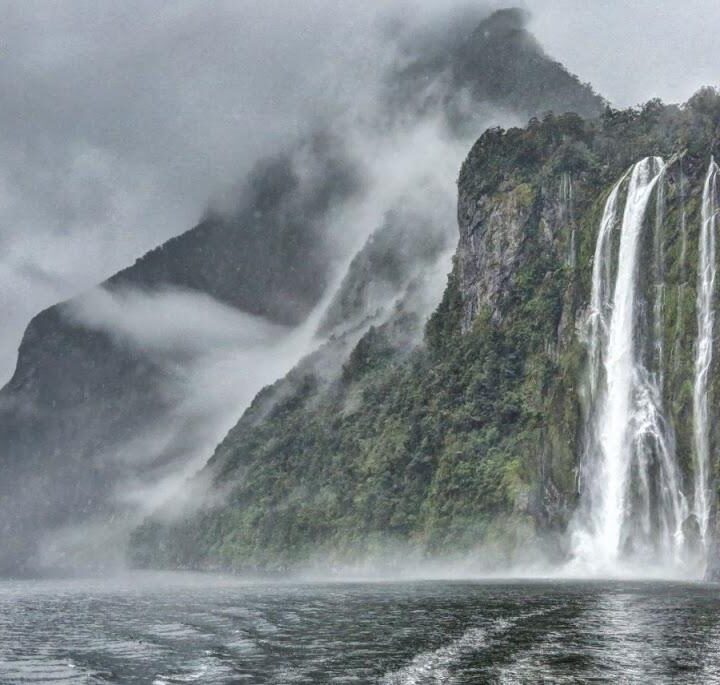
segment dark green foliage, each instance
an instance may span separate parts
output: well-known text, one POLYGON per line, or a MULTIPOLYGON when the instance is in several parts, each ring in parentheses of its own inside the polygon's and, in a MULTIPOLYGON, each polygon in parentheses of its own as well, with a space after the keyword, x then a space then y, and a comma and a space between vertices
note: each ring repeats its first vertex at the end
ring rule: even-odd
POLYGON ((358 380, 373 370, 383 366, 388 358, 392 357, 394 349, 385 332, 372 325, 367 333, 363 336, 351 353, 350 357, 342 370, 342 380, 347 383, 358 380))

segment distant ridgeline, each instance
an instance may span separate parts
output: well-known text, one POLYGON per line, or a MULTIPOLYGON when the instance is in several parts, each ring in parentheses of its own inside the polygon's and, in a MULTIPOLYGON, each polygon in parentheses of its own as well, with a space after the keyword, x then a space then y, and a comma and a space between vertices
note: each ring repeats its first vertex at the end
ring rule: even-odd
POLYGON ((392 344, 398 318, 367 331, 345 362, 339 377, 328 381, 306 364, 262 393, 218 448, 204 472, 214 481, 215 498, 172 521, 159 512, 133 534, 132 557, 141 566, 277 570, 317 563, 328 565, 407 557, 473 557, 478 565, 499 566, 541 558, 587 571, 612 572, 637 563, 689 574, 717 573, 717 493, 720 382, 715 268, 719 179, 711 155, 720 155, 720 95, 706 88, 681 107, 652 101, 638 110, 606 110, 601 117, 585 120, 574 113, 533 119, 525 129, 489 130, 475 143, 460 172, 458 212, 460 239, 442 302, 425 326, 424 344, 401 356, 392 344))
MULTIPOLYGON (((456 272, 442 308, 430 324, 428 346, 400 363, 420 325, 413 317, 413 301, 427 272, 455 241, 451 216, 442 222, 428 221, 398 196, 386 207, 387 215, 353 263, 317 330, 331 342, 278 385, 264 391, 212 460, 218 483, 239 481, 225 507, 203 513, 171 531, 149 524, 137 535, 135 557, 148 563, 266 567, 295 562, 322 548, 363 552, 387 537, 413 541, 430 551, 461 542, 474 546, 510 500, 516 521, 544 511, 527 455, 507 457, 510 425, 524 428, 513 439, 521 446, 531 430, 519 393, 543 329, 539 328, 507 357, 501 349, 519 329, 497 318, 491 335, 506 337, 496 345, 478 330, 455 340, 460 293, 458 278, 469 279, 470 269, 456 272), (341 379, 319 382, 317 369, 345 363, 341 379), (394 316, 377 316, 377 302, 398 302, 394 316), (381 321, 385 325, 370 329, 348 359, 342 344, 352 346, 363 332, 381 321), (483 361, 485 348, 500 359, 496 368, 483 361), (164 543, 155 553, 148 545, 156 536, 164 543)), ((148 486, 187 464, 191 454, 203 447, 197 434, 210 418, 200 413, 178 420, 183 400, 184 354, 143 348, 73 315, 82 300, 75 299, 37 314, 24 334, 13 379, 0 392, 0 573, 34 564, 37 541, 50 536, 67 557, 56 531, 87 523, 131 522, 139 510, 121 489, 126 482, 148 486), (155 427, 180 424, 164 443, 154 438, 155 427)), ((152 251, 102 285, 109 294, 161 295, 169 291, 203 297, 275 324, 298 328, 323 300, 333 279, 328 255, 345 226, 334 226, 338 210, 367 200, 363 164, 346 147, 341 124, 325 121, 288 149, 259 163, 228 214, 210 213, 199 225, 152 251)), ((429 117, 442 128, 443 143, 475 140, 496 112, 521 122, 550 110, 599 115, 605 103, 597 94, 545 54, 525 28, 523 12, 504 9, 469 30, 464 24, 426 41, 417 37, 403 47, 402 66, 386 74, 374 116, 388 137, 429 117)), ((589 169, 567 175, 581 211, 585 180, 597 178, 596 160, 610 154, 580 141, 592 134, 573 134, 589 169)), ((540 178, 532 175, 550 143, 535 143, 551 123, 528 135, 519 170, 540 188, 540 178)), ((565 506, 569 486, 548 466, 544 483, 557 489, 557 507, 565 506)), ((532 259, 553 262, 564 228, 552 226, 553 238, 532 259)), ((477 151, 463 173, 463 198, 481 177, 469 172, 477 151)), ((489 133, 482 144, 510 148, 511 136, 489 133)), ((517 199, 536 207, 534 184, 517 189, 517 199)), ((512 283, 498 272, 498 285, 507 296, 519 298, 512 283)), ((463 237, 460 257, 475 243, 480 250, 479 235, 463 237)), ((505 197, 511 176, 484 198, 505 197)), ((99 559, 106 557, 106 533, 96 535, 99 559)), ((551 285, 559 290, 570 277, 562 268, 551 285)), ((462 317, 484 321, 465 301, 462 317)), ((530 274, 516 276, 532 290, 530 274)), ((498 167, 484 182, 507 173, 498 167)), ((531 243, 524 237, 519 262, 531 243)), ((559 171, 541 187, 552 188, 559 171)), ((550 326, 543 318, 532 326, 550 326)))

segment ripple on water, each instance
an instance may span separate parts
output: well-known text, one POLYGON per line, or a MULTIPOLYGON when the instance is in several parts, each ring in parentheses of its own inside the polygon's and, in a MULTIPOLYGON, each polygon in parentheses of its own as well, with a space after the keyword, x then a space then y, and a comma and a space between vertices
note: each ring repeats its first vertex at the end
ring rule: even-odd
POLYGON ((643 683, 720 684, 720 597, 716 588, 668 583, 461 582, 262 586, 227 581, 217 586, 209 575, 186 584, 148 586, 97 582, 86 587, 59 581, 10 585, 0 582, 0 683, 151 683, 172 685, 182 683, 273 685, 340 683, 428 684, 433 683, 577 683, 594 682, 643 683))

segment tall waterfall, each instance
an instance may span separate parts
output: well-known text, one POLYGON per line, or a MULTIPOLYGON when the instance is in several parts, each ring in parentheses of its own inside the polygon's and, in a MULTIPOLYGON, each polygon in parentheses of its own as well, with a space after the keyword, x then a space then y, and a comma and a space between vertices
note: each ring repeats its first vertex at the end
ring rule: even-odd
POLYGON ((698 335, 696 347, 695 370, 693 397, 694 475, 693 513, 697 519, 702 540, 705 544, 708 529, 710 502, 708 477, 710 461, 710 451, 708 407, 708 378, 711 364, 714 322, 714 297, 716 274, 716 257, 715 236, 718 208, 718 166, 713 159, 709 167, 703 188, 701 218, 701 227, 699 239, 699 263, 697 297, 697 313, 698 335))
POLYGON ((628 171, 616 184, 606 201, 600 226, 594 255, 590 311, 588 319, 589 363, 589 388, 590 402, 594 403, 597 398, 598 386, 601 375, 603 363, 602 355, 606 346, 609 317, 611 310, 611 293, 610 289, 612 249, 611 234, 617 220, 618 199, 621 187, 630 172, 628 171))
POLYGON ((682 523, 686 512, 675 455, 673 433, 663 417, 661 385, 662 381, 658 333, 662 328, 662 275, 661 198, 659 189, 666 169, 662 159, 655 157, 640 160, 615 186, 606 203, 597 239, 593 269, 591 301, 587 330, 588 358, 586 442, 581 483, 581 504, 573 540, 576 559, 600 572, 612 572, 626 559, 672 561, 682 547, 682 523), (655 191, 658 195, 651 258, 655 282, 647 284, 647 272, 639 269, 648 204, 655 191), (613 229, 617 222, 619 195, 629 173, 613 285, 613 229))

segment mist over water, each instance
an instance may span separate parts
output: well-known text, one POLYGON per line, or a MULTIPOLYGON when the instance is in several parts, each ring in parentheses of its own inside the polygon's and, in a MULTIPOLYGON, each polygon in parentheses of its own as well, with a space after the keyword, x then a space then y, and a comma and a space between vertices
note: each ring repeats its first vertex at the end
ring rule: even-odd
MULTIPOLYGON (((5 141, 0 144, 0 314, 0 377, 9 376, 21 330, 38 309, 65 300, 29 326, 18 374, 0 404, 13 420, 0 435, 18 450, 8 460, 0 440, 0 570, 25 577, 0 577, 0 684, 359 684, 720 683, 720 596, 716 585, 700 581, 713 558, 713 388, 720 167, 703 152, 690 154, 692 185, 685 188, 681 156, 639 158, 621 175, 632 154, 654 154, 656 117, 671 130, 693 106, 637 111, 646 129, 628 136, 628 152, 609 150, 633 114, 610 111, 587 126, 576 116, 536 116, 524 131, 489 132, 487 145, 521 141, 464 181, 457 173, 480 134, 490 127, 524 127, 537 92, 523 86, 492 100, 494 69, 477 69, 497 41, 472 51, 473 28, 498 4, 409 0, 363 4, 348 0, 182 1, 168 5, 67 2, 6 8, 5 141), (498 285, 491 330, 478 315, 460 341, 458 270, 466 236, 498 285), (206 573, 127 571, 130 534, 138 532, 168 554, 156 566, 209 569, 206 573), (381 330, 390 365, 353 369, 348 356, 371 327, 381 330), (144 252, 198 222, 200 239, 167 249, 96 286, 144 252), (673 395, 678 377, 688 395, 682 433, 673 395), (689 361, 673 357, 671 327, 683 344, 695 338, 689 361), (46 445, 32 453, 34 429, 49 417, 46 445), (542 397, 548 389, 571 390, 551 408, 542 397), (214 573, 219 569, 264 569, 254 577, 214 573), (4 542, 18 539, 17 565, 10 565, 4 542), (328 393, 293 394, 307 379, 328 393), (277 408, 273 430, 250 432, 277 408), (535 312, 547 313, 551 327, 535 330, 535 312), (307 401, 310 411, 294 413, 284 406, 307 401), (697 282, 692 304, 680 299, 697 282), (512 321, 517 303, 528 320, 512 321)), ((655 82, 671 97, 687 88, 672 75, 699 56, 672 55, 669 20, 658 29, 657 2, 578 4, 526 0, 543 46, 599 83, 620 106, 640 100, 655 82), (622 83, 601 59, 630 20, 649 34, 607 58, 649 62, 622 83), (650 38, 674 62, 669 76, 651 45, 650 38)), ((536 66, 547 58, 512 9, 492 25, 510 33, 513 50, 536 66)), ((549 59, 548 82, 575 93, 581 116, 601 113, 605 102, 549 59)), ((692 0, 695 16, 677 29, 690 52, 700 51, 687 36, 720 13, 692 0)), ((704 56, 691 77, 707 74, 704 56)))

